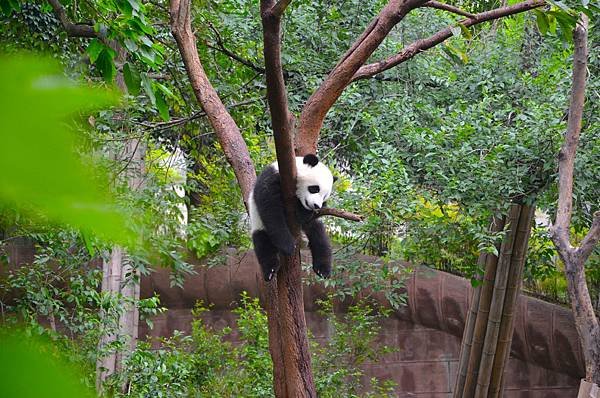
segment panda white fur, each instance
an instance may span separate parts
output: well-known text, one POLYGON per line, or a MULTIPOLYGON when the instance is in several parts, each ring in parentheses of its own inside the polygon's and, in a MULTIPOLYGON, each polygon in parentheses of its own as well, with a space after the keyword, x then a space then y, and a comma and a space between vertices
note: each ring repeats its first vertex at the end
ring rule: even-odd
MULTIPOLYGON (((252 237, 255 251, 265 280, 270 281, 280 267, 278 253, 288 256, 292 255, 295 247, 295 240, 287 224, 281 190, 280 176, 277 161, 265 168, 258 177, 249 198, 249 211, 252 237)), ((315 273, 322 277, 329 277, 331 272, 332 256, 330 240, 326 233, 323 223, 314 217, 314 211, 324 206, 332 191, 334 179, 330 170, 314 155, 310 154, 303 157, 296 157, 297 180, 296 191, 296 220, 308 238, 315 273)))

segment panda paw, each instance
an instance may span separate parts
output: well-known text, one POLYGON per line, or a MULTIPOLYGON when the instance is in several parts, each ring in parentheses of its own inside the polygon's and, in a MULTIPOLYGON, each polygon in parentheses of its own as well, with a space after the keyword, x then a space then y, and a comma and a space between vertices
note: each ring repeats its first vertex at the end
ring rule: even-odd
POLYGON ((313 264, 313 271, 320 277, 326 279, 330 277, 331 273, 331 266, 329 265, 317 264, 313 264))
POLYGON ((266 271, 263 271, 263 275, 264 279, 266 282, 270 282, 275 275, 277 271, 277 269, 273 268, 270 269, 266 271))

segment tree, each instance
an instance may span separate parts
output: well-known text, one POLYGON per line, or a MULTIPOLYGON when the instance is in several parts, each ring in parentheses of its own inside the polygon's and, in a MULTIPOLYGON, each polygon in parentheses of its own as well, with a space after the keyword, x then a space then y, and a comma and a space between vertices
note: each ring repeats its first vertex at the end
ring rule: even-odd
POLYGON ((594 309, 587 286, 584 265, 600 239, 600 212, 596 212, 588 232, 577 248, 571 244, 570 229, 573 201, 574 167, 576 153, 581 131, 585 94, 588 51, 588 17, 582 13, 580 19, 573 32, 574 49, 573 62, 573 79, 567 129, 562 147, 558 156, 558 188, 559 192, 558 203, 555 221, 551 229, 551 237, 563 262, 569 295, 578 333, 583 349, 585 360, 587 381, 600 385, 600 327, 594 309))
MULTIPOLYGON (((295 181, 294 156, 316 152, 319 135, 325 116, 347 86, 355 80, 373 76, 399 64, 451 37, 454 28, 448 27, 425 39, 417 40, 395 56, 372 64, 364 65, 394 27, 411 11, 420 7, 434 7, 468 17, 458 24, 463 28, 543 6, 545 1, 527 1, 477 14, 470 14, 455 7, 433 1, 410 1, 390 0, 367 27, 303 106, 298 120, 290 113, 281 58, 281 18, 292 0, 261 0, 260 11, 263 29, 263 45, 268 101, 288 220, 297 238, 300 230, 293 220, 295 181)), ((282 259, 282 266, 273 282, 265 286, 269 324, 269 346, 274 365, 274 388, 276 396, 316 396, 308 351, 302 297, 299 250, 292 256, 282 259)), ((171 31, 176 40, 197 100, 205 111, 229 162, 234 169, 245 203, 255 180, 255 172, 247 147, 235 122, 221 101, 206 75, 196 49, 196 42, 191 25, 191 9, 189 0, 170 0, 171 31)))

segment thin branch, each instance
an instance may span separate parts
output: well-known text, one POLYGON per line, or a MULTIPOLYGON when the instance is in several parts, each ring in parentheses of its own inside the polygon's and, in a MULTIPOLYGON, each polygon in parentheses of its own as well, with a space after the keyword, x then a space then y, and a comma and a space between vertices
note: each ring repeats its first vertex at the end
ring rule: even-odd
POLYGON ((282 17, 286 9, 291 2, 291 0, 279 0, 271 9, 271 14, 276 17, 282 17))
POLYGON ((57 0, 47 0, 52 7, 56 16, 57 16, 67 34, 72 37, 76 37, 95 38, 100 37, 98 33, 94 29, 93 25, 90 24, 76 23, 71 22, 67 15, 65 10, 61 3, 57 0))
POLYGON ((436 1, 429 1, 422 6, 425 7, 433 8, 446 11, 469 18, 476 18, 475 14, 470 13, 459 8, 454 6, 436 1))
MULTIPOLYGON (((372 77, 377 74, 392 68, 412 58, 416 55, 437 45, 450 38, 453 34, 452 29, 457 25, 451 25, 439 31, 427 38, 418 40, 407 46, 397 54, 384 60, 362 66, 355 74, 351 80, 354 81, 372 77)), ((520 3, 476 14, 458 23, 467 28, 484 22, 501 18, 523 12, 546 5, 546 2, 542 0, 531 0, 520 3)))
POLYGON ((594 215, 593 221, 588 232, 582 241, 577 251, 577 257, 584 263, 585 263, 600 240, 600 211, 596 211, 594 215))
POLYGON ((220 52, 232 59, 253 70, 260 74, 264 74, 265 72, 264 68, 263 68, 240 56, 234 53, 222 45, 218 44, 216 46, 209 43, 205 43, 207 47, 220 52))
POLYGON ((349 212, 341 209, 329 208, 323 208, 315 210, 315 218, 319 218, 323 216, 333 216, 345 219, 352 221, 361 222, 364 220, 364 216, 349 212))
POLYGON ((220 33, 214 26, 211 22, 208 22, 208 25, 215 35, 217 43, 216 47, 210 44, 211 43, 206 43, 207 47, 218 51, 224 54, 242 64, 250 68, 259 73, 263 74, 265 73, 265 69, 238 55, 226 48, 220 33))
MULTIPOLYGON (((206 112, 203 110, 194 111, 190 116, 181 118, 174 119, 165 122, 149 123, 140 122, 139 124, 145 127, 152 129, 158 130, 162 130, 185 124, 189 122, 207 116, 206 112)), ((226 107, 228 111, 229 110, 238 107, 250 104, 256 102, 260 100, 260 98, 255 98, 235 103, 226 107)))

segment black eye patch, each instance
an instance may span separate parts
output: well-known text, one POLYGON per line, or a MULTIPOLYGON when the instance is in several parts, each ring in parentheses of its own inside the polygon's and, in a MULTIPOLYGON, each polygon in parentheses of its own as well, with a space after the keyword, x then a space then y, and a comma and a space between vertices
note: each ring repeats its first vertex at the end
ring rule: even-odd
POLYGON ((317 185, 312 185, 308 187, 308 189, 309 193, 313 194, 321 192, 320 191, 320 187, 317 185))

